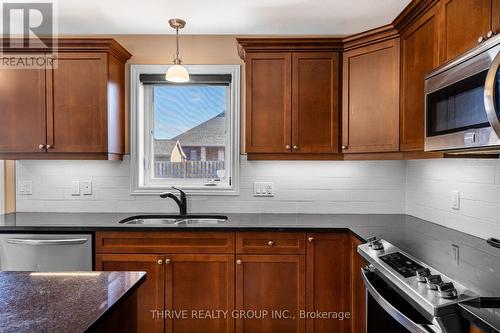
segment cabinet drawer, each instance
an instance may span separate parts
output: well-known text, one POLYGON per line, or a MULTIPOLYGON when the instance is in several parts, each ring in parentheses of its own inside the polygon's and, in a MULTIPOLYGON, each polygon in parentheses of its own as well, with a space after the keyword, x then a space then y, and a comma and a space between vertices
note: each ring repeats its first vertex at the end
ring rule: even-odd
POLYGON ((240 232, 236 234, 236 252, 244 254, 305 254, 305 233, 271 232, 240 232))
POLYGON ((230 232, 153 232, 97 232, 95 237, 96 241, 96 253, 196 253, 200 252, 207 253, 232 253, 234 250, 234 233, 230 232))

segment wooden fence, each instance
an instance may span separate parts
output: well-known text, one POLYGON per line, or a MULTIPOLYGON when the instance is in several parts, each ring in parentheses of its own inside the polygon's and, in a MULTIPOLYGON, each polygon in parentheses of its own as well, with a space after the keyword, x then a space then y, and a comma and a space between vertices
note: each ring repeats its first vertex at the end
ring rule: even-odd
POLYGON ((217 170, 224 170, 224 161, 192 161, 180 162, 160 161, 156 161, 155 164, 154 173, 156 178, 217 178, 217 170))

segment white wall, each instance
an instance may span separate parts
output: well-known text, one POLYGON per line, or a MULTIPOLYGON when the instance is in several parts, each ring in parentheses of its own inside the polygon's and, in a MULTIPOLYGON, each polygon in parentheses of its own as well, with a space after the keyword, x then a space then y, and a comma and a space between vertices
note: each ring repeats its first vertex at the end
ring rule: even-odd
POLYGON ((406 213, 436 223, 468 233, 482 238, 495 237, 500 238, 500 160, 460 159, 446 159, 442 160, 407 161, 406 208, 406 213), (460 191, 461 199, 460 210, 451 209, 452 200, 452 191, 460 191))
MULTIPOLYGON (((405 161, 399 161, 248 161, 242 156, 240 173, 241 181, 240 196, 190 197, 190 212, 251 213, 260 212, 277 213, 404 213, 405 161), (275 198, 256 198, 252 196, 253 181, 273 181, 275 185, 275 198)), ((147 196, 132 196, 129 194, 130 182, 129 159, 122 162, 100 161, 18 161, 16 166, 17 182, 28 180, 33 181, 33 195, 17 195, 17 211, 24 212, 60 211, 75 212, 177 212, 177 206, 170 200, 147 196), (71 196, 71 180, 93 180, 93 196, 71 196)))

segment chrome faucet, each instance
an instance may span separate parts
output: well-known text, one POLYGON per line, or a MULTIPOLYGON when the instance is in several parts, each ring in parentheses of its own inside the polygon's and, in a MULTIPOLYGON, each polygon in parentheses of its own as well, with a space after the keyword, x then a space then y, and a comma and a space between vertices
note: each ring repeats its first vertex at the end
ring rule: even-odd
POLYGON ((180 189, 173 186, 172 185, 172 189, 179 191, 179 197, 176 196, 176 195, 171 192, 167 192, 160 194, 161 199, 162 198, 170 198, 174 200, 177 204, 179 206, 180 214, 180 215, 184 216, 187 215, 187 197, 184 191, 180 189))

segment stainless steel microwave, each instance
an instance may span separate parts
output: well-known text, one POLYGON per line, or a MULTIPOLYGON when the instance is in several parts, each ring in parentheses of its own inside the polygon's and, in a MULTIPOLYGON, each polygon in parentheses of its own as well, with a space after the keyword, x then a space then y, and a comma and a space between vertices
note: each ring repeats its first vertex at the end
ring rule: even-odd
POLYGON ((500 35, 496 35, 462 56, 436 69, 427 75, 425 81, 425 151, 443 151, 451 153, 477 153, 500 152, 500 35))

